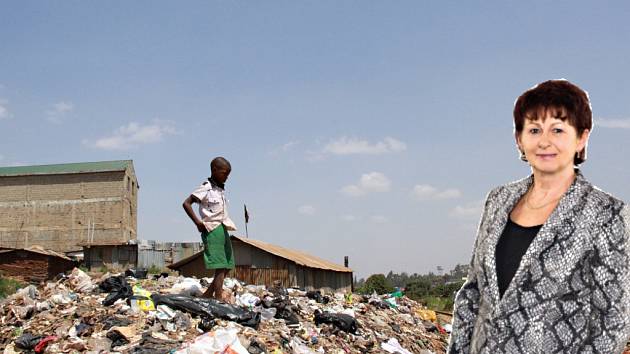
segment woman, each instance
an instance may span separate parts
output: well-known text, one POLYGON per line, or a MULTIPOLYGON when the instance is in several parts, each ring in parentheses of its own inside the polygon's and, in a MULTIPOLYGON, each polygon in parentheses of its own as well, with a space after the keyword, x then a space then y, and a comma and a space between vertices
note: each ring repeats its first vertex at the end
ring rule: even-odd
POLYGON ((575 167, 586 160, 586 146, 592 126, 592 114, 587 93, 566 80, 551 80, 540 84, 522 94, 515 103, 514 114, 515 137, 521 158, 531 166, 532 176, 494 189, 488 195, 478 230, 468 278, 456 297, 449 353, 621 353, 630 335, 630 209, 628 205, 592 185, 575 167))

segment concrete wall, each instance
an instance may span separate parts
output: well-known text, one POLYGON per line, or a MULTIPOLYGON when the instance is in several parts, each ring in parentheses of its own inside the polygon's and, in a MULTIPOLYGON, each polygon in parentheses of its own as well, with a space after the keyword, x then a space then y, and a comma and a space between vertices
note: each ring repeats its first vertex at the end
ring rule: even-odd
POLYGON ((63 252, 74 250, 81 250, 80 243, 87 242, 93 227, 93 243, 121 243, 136 238, 137 208, 137 182, 131 171, 116 172, 0 177, 0 247, 23 248, 33 245, 40 245, 45 248, 63 252))

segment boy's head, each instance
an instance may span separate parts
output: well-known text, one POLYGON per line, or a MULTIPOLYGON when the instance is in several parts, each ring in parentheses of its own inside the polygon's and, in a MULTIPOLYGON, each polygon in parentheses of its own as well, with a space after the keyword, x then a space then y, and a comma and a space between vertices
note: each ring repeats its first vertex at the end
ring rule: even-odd
POLYGON ((226 182, 229 175, 231 171, 231 166, 228 160, 222 157, 217 157, 212 160, 210 165, 211 169, 211 176, 214 181, 220 184, 224 184, 226 182))

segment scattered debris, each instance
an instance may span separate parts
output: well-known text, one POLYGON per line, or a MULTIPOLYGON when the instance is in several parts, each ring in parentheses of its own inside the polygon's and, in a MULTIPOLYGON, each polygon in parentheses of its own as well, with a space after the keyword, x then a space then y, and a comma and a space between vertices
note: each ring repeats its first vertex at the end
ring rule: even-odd
POLYGON ((91 276, 75 268, 70 275, 38 287, 29 286, 0 302, 0 348, 4 353, 37 352, 143 353, 212 353, 219 352, 242 353, 298 353, 302 354, 325 353, 445 353, 451 318, 428 310, 400 293, 389 296, 346 294, 324 294, 318 291, 304 291, 297 289, 285 289, 278 283, 268 289, 264 286, 243 284, 234 279, 225 279, 225 291, 230 290, 232 303, 196 297, 203 293, 209 281, 183 277, 165 276, 142 279, 133 277, 137 270, 117 275, 91 276))

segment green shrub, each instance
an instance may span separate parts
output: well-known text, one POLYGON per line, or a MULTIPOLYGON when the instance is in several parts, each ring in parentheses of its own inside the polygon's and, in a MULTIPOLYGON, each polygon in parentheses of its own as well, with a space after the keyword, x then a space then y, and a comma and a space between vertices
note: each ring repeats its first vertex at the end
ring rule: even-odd
POLYGON ((4 298, 12 294, 13 294, 19 289, 25 286, 26 285, 16 280, 9 278, 1 277, 0 275, 0 298, 4 298))
POLYGON ((162 272, 162 268, 159 267, 155 265, 151 265, 148 269, 148 273, 151 274, 160 274, 162 272))

